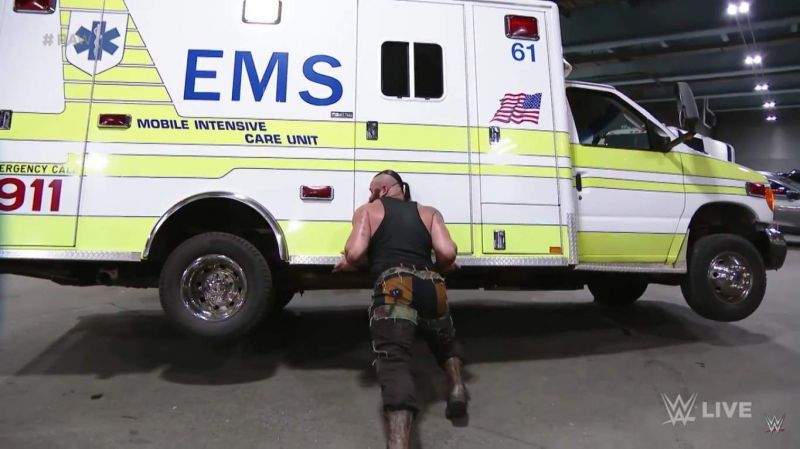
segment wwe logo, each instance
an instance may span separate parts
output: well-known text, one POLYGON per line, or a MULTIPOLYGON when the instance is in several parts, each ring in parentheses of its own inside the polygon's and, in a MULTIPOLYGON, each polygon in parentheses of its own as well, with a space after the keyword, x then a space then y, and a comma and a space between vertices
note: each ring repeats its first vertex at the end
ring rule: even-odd
POLYGON ((768 427, 767 433, 773 433, 784 432, 785 428, 783 426, 785 415, 779 416, 781 417, 775 416, 770 417, 766 415, 765 419, 768 427))
POLYGON ((673 402, 667 395, 662 393, 661 396, 670 419, 661 424, 671 424, 674 426, 679 422, 685 426, 689 422, 693 422, 697 419, 691 415, 698 395, 696 393, 692 395, 685 401, 679 393, 677 397, 673 402))

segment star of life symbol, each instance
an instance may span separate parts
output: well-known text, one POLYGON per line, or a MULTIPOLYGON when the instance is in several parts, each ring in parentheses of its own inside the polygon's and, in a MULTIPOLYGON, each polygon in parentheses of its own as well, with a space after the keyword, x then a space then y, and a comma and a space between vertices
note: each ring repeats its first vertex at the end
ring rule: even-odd
POLYGON ((80 70, 90 75, 101 73, 114 67, 121 63, 124 55, 128 24, 128 13, 79 11, 73 11, 70 15, 69 29, 67 35, 76 37, 76 42, 68 42, 65 48, 67 61, 80 70))
POLYGON ((107 22, 103 21, 93 21, 91 31, 82 26, 80 28, 76 34, 82 41, 74 45, 74 47, 78 54, 88 51, 88 59, 92 61, 97 61, 102 60, 104 51, 112 55, 120 48, 113 41, 121 36, 117 28, 106 31, 107 22))
POLYGON ((668 414, 669 419, 661 424, 671 424, 674 426, 680 423, 685 427, 688 422, 693 422, 697 419, 692 414, 697 398, 697 393, 692 394, 686 401, 679 393, 673 401, 667 395, 662 393, 661 396, 668 414))

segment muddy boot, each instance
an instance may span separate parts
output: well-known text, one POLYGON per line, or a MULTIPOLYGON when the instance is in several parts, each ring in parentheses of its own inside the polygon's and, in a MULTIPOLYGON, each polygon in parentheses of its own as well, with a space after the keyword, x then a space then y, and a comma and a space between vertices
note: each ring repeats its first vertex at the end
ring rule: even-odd
POLYGON ((387 449, 409 449, 409 444, 411 427, 413 416, 412 411, 392 411, 384 413, 387 425, 387 449))
POLYGON ((467 394, 465 386, 462 379, 462 362, 458 357, 453 357, 445 361, 444 369, 448 382, 449 389, 447 401, 446 416, 449 419, 459 418, 467 415, 467 394))

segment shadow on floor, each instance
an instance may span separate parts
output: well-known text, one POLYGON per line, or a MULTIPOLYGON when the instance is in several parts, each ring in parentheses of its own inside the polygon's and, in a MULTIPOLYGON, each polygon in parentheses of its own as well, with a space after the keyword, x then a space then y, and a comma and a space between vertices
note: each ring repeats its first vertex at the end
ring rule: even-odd
MULTIPOLYGON (((290 308, 242 341, 228 346, 215 346, 184 336, 175 330, 162 314, 155 312, 125 312, 87 316, 21 370, 16 375, 81 374, 107 378, 124 374, 160 371, 165 380, 182 384, 225 385, 259 381, 273 376, 279 366, 295 369, 344 369, 360 371, 364 384, 375 382, 370 363, 372 359, 365 308, 326 308, 290 308)), ((499 301, 462 301, 453 306, 457 332, 465 346, 468 362, 479 363, 557 359, 640 350, 699 342, 720 346, 741 346, 762 343, 768 340, 766 336, 748 331, 733 324, 714 323, 698 317, 687 307, 656 301, 643 301, 630 308, 619 310, 596 306, 592 303, 524 304, 499 301)), ((420 369, 436 364, 429 354, 419 359, 420 369)), ((420 344, 414 349, 425 354, 424 345, 420 344)))

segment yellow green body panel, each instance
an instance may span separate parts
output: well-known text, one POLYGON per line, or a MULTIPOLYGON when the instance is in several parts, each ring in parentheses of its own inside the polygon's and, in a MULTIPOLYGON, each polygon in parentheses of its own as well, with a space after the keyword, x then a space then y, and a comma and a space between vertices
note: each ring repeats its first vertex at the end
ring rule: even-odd
POLYGON ((90 217, 14 215, 0 215, 0 245, 5 249, 50 249, 57 250, 76 249, 81 251, 142 253, 150 233, 158 220, 158 217, 90 217))
POLYGON ((73 216, 21 215, 13 215, 1 214, 0 219, 0 246, 7 247, 70 247, 74 245, 75 237, 75 227, 77 219, 73 216))
POLYGON ((647 234, 625 233, 589 232, 578 232, 579 262, 584 263, 666 263, 669 252, 675 237, 673 234, 647 234))
POLYGON ((615 170, 669 174, 683 174, 681 155, 675 152, 666 153, 647 151, 578 145, 572 145, 573 167, 580 167, 615 170))

